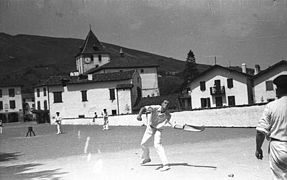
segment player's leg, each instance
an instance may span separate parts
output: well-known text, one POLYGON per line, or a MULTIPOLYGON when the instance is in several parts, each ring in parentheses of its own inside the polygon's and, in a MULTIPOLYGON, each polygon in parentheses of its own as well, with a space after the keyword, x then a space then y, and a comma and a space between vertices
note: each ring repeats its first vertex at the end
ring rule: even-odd
POLYGON ((154 139, 154 146, 158 154, 163 165, 162 169, 160 170, 168 170, 169 168, 169 166, 165 151, 163 145, 162 147, 161 132, 162 131, 158 130, 155 132, 154 139))
POLYGON ((142 164, 144 164, 148 162, 150 162, 150 152, 148 147, 148 143, 149 139, 153 136, 154 132, 152 128, 149 126, 148 125, 143 136, 141 143, 141 147, 143 152, 142 155, 142 164))
POLYGON ((109 128, 109 120, 107 119, 106 129, 108 130, 109 128))
POLYGON ((60 124, 58 123, 56 124, 57 128, 57 134, 60 134, 60 124))

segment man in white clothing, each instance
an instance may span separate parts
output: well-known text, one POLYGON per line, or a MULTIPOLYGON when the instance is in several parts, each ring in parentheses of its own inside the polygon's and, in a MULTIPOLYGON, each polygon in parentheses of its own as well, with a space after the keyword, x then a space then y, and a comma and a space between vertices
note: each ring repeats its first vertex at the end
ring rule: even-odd
POLYGON ((274 101, 267 104, 265 108, 262 116, 258 123, 256 130, 257 130, 256 139, 256 149, 255 156, 259 159, 263 159, 263 152, 261 148, 263 143, 266 136, 269 141, 270 139, 269 150, 269 159, 271 171, 272 171, 273 179, 280 180, 287 180, 287 75, 281 75, 276 78, 273 82, 277 87, 276 92, 278 99, 274 101))
POLYGON ((62 134, 61 125, 61 123, 62 119, 59 112, 56 112, 56 116, 55 120, 57 127, 57 134, 62 134))
POLYGON ((144 111, 151 113, 149 117, 145 133, 144 134, 141 142, 141 146, 143 151, 141 165, 145 164, 151 161, 149 153, 149 149, 147 145, 149 139, 153 136, 154 136, 154 146, 162 162, 162 164, 161 171, 165 171, 170 169, 168 162, 161 140, 161 136, 163 128, 163 126, 171 122, 169 122, 171 118, 170 112, 168 111, 169 101, 165 100, 164 100, 161 105, 157 105, 147 106, 141 108, 138 115, 137 120, 141 121, 142 119, 141 117, 144 111))

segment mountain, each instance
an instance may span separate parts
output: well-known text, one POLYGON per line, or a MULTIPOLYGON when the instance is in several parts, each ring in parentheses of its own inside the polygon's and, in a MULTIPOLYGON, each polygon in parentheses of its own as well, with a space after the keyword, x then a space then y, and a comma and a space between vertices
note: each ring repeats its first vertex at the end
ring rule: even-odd
MULTIPOLYGON (((59 38, 21 34, 13 36, 5 33, 0 33, 0 84, 11 82, 18 82, 24 86, 24 91, 28 92, 32 90, 32 86, 39 82, 41 79, 45 79, 52 75, 68 74, 71 72, 76 70, 75 56, 79 51, 80 46, 85 41, 81 39, 65 38, 59 38)), ((159 81, 165 82, 167 77, 174 80, 177 85, 182 78, 174 76, 175 74, 182 72, 185 66, 185 61, 182 61, 167 57, 120 46, 102 42, 107 51, 111 53, 111 56, 119 55, 120 50, 122 47, 123 52, 138 59, 140 62, 145 60, 159 65, 159 73, 161 77, 159 81), (169 76, 173 76, 175 78, 170 78, 169 76)), ((210 65, 198 64, 197 67, 201 72, 207 69, 210 65)), ((168 92, 165 91, 164 83, 159 82, 161 90, 163 94, 170 93, 170 86, 168 92)), ((169 86, 173 83, 169 81, 169 86)))

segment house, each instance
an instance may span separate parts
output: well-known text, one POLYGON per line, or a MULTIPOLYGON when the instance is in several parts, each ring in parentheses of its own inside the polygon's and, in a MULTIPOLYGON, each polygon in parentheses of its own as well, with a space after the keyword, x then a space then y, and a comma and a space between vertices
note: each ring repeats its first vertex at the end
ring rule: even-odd
POLYGON ((253 100, 252 85, 252 76, 246 73, 246 66, 244 63, 242 66, 242 72, 232 69, 218 65, 214 65, 205 71, 200 74, 191 81, 188 86, 191 98, 191 103, 192 109, 214 107, 231 106, 248 104, 252 104, 253 100))
POLYGON ((111 55, 106 49, 100 42, 93 32, 90 30, 83 44, 80 48, 80 50, 75 57, 76 59, 76 67, 79 74, 92 74, 107 73, 127 71, 136 70, 140 75, 142 82, 142 97, 155 96, 160 96, 159 90, 158 83, 158 65, 147 62, 143 59, 138 59, 131 55, 124 53, 121 48, 117 55, 111 55))
POLYGON ((0 117, 4 123, 16 122, 23 121, 23 109, 22 96, 21 92, 22 86, 15 83, 9 84, 11 83, 0 83, 0 117))
POLYGON ((259 72, 255 75, 253 79, 254 89, 254 103, 265 103, 273 100, 276 99, 276 95, 275 86, 273 83, 273 80, 278 76, 283 74, 287 74, 287 61, 285 60, 283 60, 271 66, 264 70, 259 72))
POLYGON ((127 71, 121 72, 82 75, 78 76, 55 76, 51 77, 45 82, 36 87, 36 91, 35 102, 39 102, 40 105, 47 101, 50 114, 51 123, 53 123, 53 116, 55 116, 56 112, 59 112, 63 118, 78 118, 93 117, 95 112, 100 116, 103 109, 107 109, 109 115, 127 114, 132 112, 133 108, 138 102, 141 96, 141 79, 139 73, 136 71, 127 71), (44 96, 43 88, 46 88, 47 95, 44 96), (37 89, 41 89, 39 91, 40 97, 37 96, 37 89))

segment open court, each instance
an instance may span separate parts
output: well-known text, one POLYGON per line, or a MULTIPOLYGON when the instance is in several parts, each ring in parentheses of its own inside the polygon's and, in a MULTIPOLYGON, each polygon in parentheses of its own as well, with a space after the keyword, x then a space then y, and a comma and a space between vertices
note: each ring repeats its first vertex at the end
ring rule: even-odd
POLYGON ((6 179, 10 180, 19 179, 52 179, 56 180, 85 179, 187 179, 197 179, 201 180, 212 179, 241 179, 248 180, 271 179, 271 174, 269 168, 267 149, 267 140, 264 144, 264 160, 257 160, 254 155, 255 149, 255 136, 256 132, 255 128, 207 128, 202 132, 188 132, 165 127, 163 134, 163 144, 170 163, 171 169, 165 172, 161 172, 156 169, 160 166, 160 161, 150 141, 152 162, 142 166, 139 165, 141 152, 140 143, 145 127, 137 126, 111 126, 111 129, 107 131, 102 131, 102 127, 97 125, 63 125, 64 134, 56 135, 56 127, 48 124, 33 125, 36 136, 28 137, 24 137, 27 130, 26 125, 5 126, 4 133, 0 137, 0 179, 6 179))

